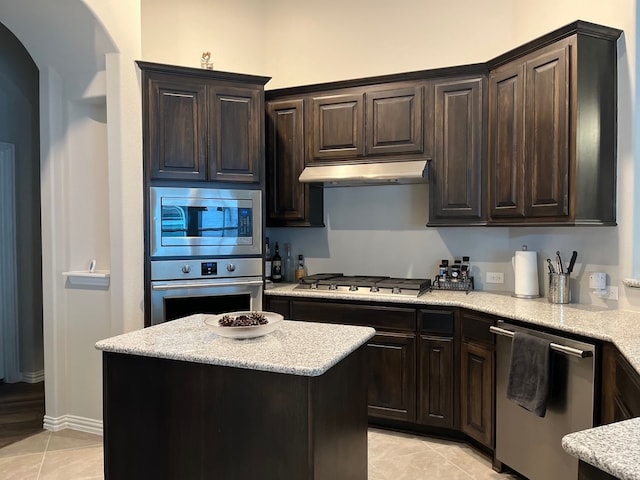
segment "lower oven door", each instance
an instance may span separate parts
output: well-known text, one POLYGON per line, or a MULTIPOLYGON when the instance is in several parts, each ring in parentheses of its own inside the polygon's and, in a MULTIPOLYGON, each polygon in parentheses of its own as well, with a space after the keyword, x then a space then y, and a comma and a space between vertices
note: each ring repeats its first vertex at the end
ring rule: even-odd
POLYGON ((262 310, 262 302, 263 282, 261 277, 245 277, 236 279, 202 280, 193 280, 155 281, 151 282, 151 326, 197 313, 216 314, 233 311, 262 310))

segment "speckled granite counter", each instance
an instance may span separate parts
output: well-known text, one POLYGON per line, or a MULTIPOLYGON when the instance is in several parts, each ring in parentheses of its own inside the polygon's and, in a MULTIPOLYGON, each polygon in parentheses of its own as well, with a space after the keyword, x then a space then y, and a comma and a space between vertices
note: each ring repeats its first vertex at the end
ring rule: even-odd
POLYGON ((532 299, 519 299, 506 294, 497 294, 473 291, 469 293, 452 291, 438 291, 428 292, 417 298, 395 295, 341 292, 328 292, 308 290, 294 290, 295 284, 286 284, 265 290, 266 295, 314 298, 326 298, 424 305, 450 306, 466 308, 524 322, 614 343, 636 370, 640 372, 640 312, 618 310, 579 304, 562 305, 549 303, 546 298, 532 299))
POLYGON ((588 463, 601 470, 623 480, 640 480, 640 441, 640 417, 606 425, 566 435, 561 442, 565 451, 583 461, 588 463))
POLYGON ((132 478, 210 478, 213 471, 217 478, 232 478, 274 480, 284 478, 311 480, 322 478, 343 478, 367 480, 367 404, 366 343, 374 334, 373 328, 283 321, 274 332, 254 339, 234 340, 218 336, 203 322, 207 315, 197 314, 187 317, 100 341, 95 346, 102 351, 103 371, 103 408, 105 480, 132 478))
POLYGON ((325 324, 303 324, 284 320, 277 330, 265 336, 252 339, 237 340, 221 337, 213 333, 204 323, 205 315, 198 314, 96 342, 96 348, 102 351, 242 368, 305 376, 320 376, 376 334, 373 328, 325 324))
MULTIPOLYGON (((497 294, 485 292, 472 292, 440 291, 428 292, 417 298, 394 295, 369 294, 364 292, 328 292, 308 290, 295 290, 291 283, 266 290, 265 295, 310 298, 327 298, 362 301, 373 301, 414 305, 461 307, 502 317, 614 343, 635 369, 640 372, 640 312, 618 310, 579 304, 550 304, 546 298, 532 299, 519 299, 506 294, 497 294)), ((567 452, 600 469, 622 479, 640 479, 640 440, 640 418, 574 433, 564 437, 563 446, 567 452)))

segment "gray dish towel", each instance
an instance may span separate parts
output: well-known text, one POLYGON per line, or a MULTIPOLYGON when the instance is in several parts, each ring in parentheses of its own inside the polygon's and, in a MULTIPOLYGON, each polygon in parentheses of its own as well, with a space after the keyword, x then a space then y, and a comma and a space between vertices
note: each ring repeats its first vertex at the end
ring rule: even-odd
POLYGON ((545 416, 549 391, 550 373, 550 342, 541 338, 523 333, 516 332, 513 338, 511 354, 511 361, 507 389, 507 398, 515 402, 520 406, 540 417, 545 416))

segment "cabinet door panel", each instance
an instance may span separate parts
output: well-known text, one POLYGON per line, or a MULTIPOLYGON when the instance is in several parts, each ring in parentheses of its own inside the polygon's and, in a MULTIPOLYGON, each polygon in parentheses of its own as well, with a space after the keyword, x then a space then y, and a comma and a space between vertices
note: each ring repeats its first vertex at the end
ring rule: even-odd
POLYGON ((363 155, 364 134, 363 125, 364 121, 363 94, 346 94, 340 95, 317 97, 311 99, 311 109, 310 162, 358 157, 363 155))
POLYGON ((493 351, 488 347, 464 341, 461 347, 462 360, 461 367, 461 386, 460 390, 461 400, 461 423, 463 432, 490 448, 493 448, 493 351))
POLYGON ((524 157, 523 132, 524 98, 524 65, 518 65, 508 70, 490 76, 489 83, 489 190, 491 217, 522 217, 524 213, 524 187, 523 183, 524 157))
POLYGON ((472 79, 435 83, 435 127, 433 167, 431 171, 431 212, 430 219, 454 219, 479 220, 483 218, 482 198, 483 146, 482 142, 483 120, 483 78, 472 79))
POLYGON ((268 122, 268 179, 267 186, 269 193, 268 215, 270 219, 278 219, 300 221, 305 218, 305 190, 304 185, 298 182, 298 178, 304 167, 303 106, 303 99, 286 101, 270 102, 267 106, 268 122))
POLYGON ((171 78, 163 76, 149 78, 149 111, 154 113, 148 117, 148 134, 145 135, 151 164, 150 177, 156 179, 201 180, 206 179, 206 90, 204 84, 182 78, 171 78))
POLYGON ((569 214, 568 205, 568 183, 569 149, 568 135, 569 123, 569 46, 542 54, 526 63, 525 132, 524 136, 526 165, 525 176, 526 185, 525 192, 525 215, 542 217, 547 216, 565 216, 569 214))
POLYGON ((415 334, 388 333, 384 332, 376 335, 367 345, 367 353, 369 361, 369 386, 368 403, 370 416, 409 421, 415 421, 415 405, 416 401, 415 390, 415 334))
POLYGON ((410 154, 424 152, 422 119, 423 103, 422 86, 416 86, 407 88, 371 92, 366 93, 366 118, 365 155, 372 155, 397 154, 403 153, 410 154))
POLYGON ((453 366, 454 344, 453 338, 448 338, 421 336, 420 340, 419 351, 420 358, 418 376, 418 421, 423 424, 447 428, 452 428, 454 423, 453 414, 453 366))
POLYGON ((217 86, 209 90, 210 114, 210 141, 209 178, 213 181, 227 181, 256 183, 260 181, 260 175, 262 155, 261 128, 262 103, 259 91, 254 89, 217 86))

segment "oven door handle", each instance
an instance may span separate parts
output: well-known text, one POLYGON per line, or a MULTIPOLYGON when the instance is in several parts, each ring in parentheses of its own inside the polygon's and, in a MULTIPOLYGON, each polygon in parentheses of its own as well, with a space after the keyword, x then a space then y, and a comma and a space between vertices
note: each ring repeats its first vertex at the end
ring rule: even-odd
POLYGON ((256 280, 254 281, 226 282, 214 283, 190 283, 172 284, 152 285, 152 290, 168 290, 179 289, 202 288, 218 287, 237 286, 262 286, 263 282, 260 280, 256 280))
MULTIPOLYGON (((557 343, 551 342, 550 347, 552 350, 572 356, 582 358, 593 357, 593 352, 585 350, 578 349, 557 343)), ((493 326, 489 327, 490 332, 499 335, 507 337, 513 337, 515 332, 509 330, 493 326)))

